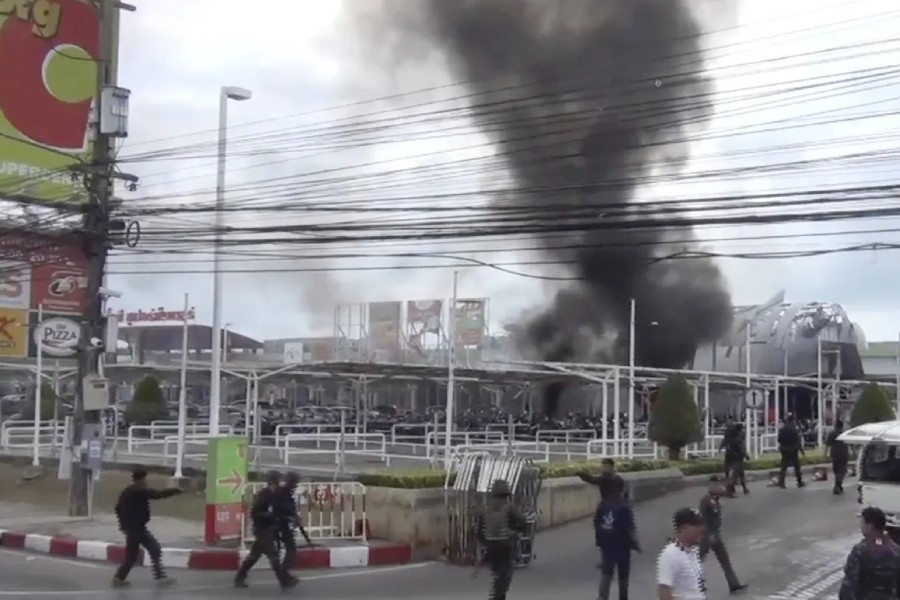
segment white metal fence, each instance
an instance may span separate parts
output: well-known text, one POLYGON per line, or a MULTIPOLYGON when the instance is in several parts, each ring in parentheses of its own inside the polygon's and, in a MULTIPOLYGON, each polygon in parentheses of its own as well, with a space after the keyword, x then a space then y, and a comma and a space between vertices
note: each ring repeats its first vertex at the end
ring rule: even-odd
MULTIPOLYGON (((350 540, 367 541, 368 533, 366 510, 366 487, 358 482, 336 482, 334 483, 300 483, 295 494, 300 520, 312 540, 350 540)), ((264 482, 245 485, 242 536, 242 543, 247 544, 253 541, 252 521, 250 515, 253 497, 258 490, 265 486, 264 482)))

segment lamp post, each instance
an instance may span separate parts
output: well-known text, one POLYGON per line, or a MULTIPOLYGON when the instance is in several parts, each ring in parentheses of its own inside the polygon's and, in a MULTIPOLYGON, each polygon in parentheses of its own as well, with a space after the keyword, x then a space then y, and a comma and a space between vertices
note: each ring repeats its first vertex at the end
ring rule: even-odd
POLYGON ((452 296, 449 309, 448 338, 449 336, 448 369, 446 403, 444 453, 445 469, 449 470, 451 466, 451 454, 455 407, 455 347, 456 325, 456 314, 458 287, 458 271, 454 271, 453 276, 452 296))
POLYGON ((211 350, 211 364, 209 434, 215 436, 219 436, 220 399, 222 348, 222 284, 221 261, 223 218, 225 199, 225 181, 227 134, 227 108, 229 100, 242 101, 249 100, 252 96, 252 91, 234 86, 224 86, 220 91, 218 138, 215 227, 213 311, 211 350))

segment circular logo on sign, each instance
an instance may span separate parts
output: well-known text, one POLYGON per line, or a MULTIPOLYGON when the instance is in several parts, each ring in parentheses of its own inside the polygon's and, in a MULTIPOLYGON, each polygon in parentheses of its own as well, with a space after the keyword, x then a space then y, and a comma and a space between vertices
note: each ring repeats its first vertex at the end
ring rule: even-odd
POLYGON ((78 278, 81 273, 64 271, 53 272, 51 281, 48 287, 49 294, 59 297, 67 295, 73 292, 79 288, 78 278))
POLYGON ((62 318, 50 318, 37 325, 34 334, 35 343, 39 346, 42 352, 53 356, 70 356, 76 353, 81 333, 80 324, 70 319, 62 318))

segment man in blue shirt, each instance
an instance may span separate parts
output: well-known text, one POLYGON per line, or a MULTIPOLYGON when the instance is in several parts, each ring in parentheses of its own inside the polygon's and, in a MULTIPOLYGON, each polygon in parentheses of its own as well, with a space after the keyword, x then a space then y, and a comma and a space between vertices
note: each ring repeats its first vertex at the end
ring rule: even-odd
POLYGON ((617 574, 618 584, 619 600, 628 600, 628 592, 632 551, 641 551, 637 539, 633 508, 624 500, 621 492, 610 494, 599 503, 594 521, 596 543, 601 553, 601 577, 599 591, 599 600, 609 600, 613 576, 617 574))

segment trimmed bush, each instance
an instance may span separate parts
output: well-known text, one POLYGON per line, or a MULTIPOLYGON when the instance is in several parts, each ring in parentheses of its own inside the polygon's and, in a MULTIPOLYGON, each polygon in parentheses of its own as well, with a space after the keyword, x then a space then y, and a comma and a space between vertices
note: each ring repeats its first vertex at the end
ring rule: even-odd
MULTIPOLYGON (((368 487, 380 487, 408 489, 444 488, 447 473, 442 469, 386 469, 379 471, 358 474, 355 479, 368 487)), ((724 472, 722 459, 700 459, 696 460, 674 462, 647 460, 616 460, 616 470, 621 473, 659 470, 671 467, 677 467, 686 475, 710 475, 724 472)), ((597 461, 581 461, 577 462, 543 463, 538 464, 544 479, 555 479, 576 476, 578 472, 598 473, 601 464, 597 461)), ((778 469, 780 457, 776 454, 768 454, 747 463, 747 471, 778 469)), ((803 465, 822 464, 828 461, 820 451, 810 451, 800 460, 803 465)), ((451 475, 450 482, 454 481, 455 476, 451 475)))
POLYGON ((684 447, 692 443, 700 442, 705 438, 698 408, 693 398, 693 394, 685 377, 679 373, 669 377, 659 390, 654 401, 648 426, 648 439, 668 448, 668 459, 678 460, 684 447))
POLYGON ((126 417, 130 425, 147 425, 156 420, 162 420, 168 418, 168 413, 163 394, 158 381, 155 377, 147 375, 138 385, 126 411, 126 417))
MULTIPOLYGON (((65 408, 57 397, 51 385, 45 383, 41 387, 41 413, 40 417, 42 421, 52 420, 54 413, 56 407, 57 415, 60 420, 64 419, 66 415, 65 408)), ((26 398, 26 402, 23 404, 22 415, 24 419, 34 419, 34 400, 33 393, 26 398)))
POLYGON ((876 383, 872 382, 867 385, 853 407, 850 420, 853 427, 869 423, 876 423, 895 419, 895 414, 889 398, 882 387, 876 383))
MULTIPOLYGON (((705 458, 696 460, 678 462, 674 464, 687 476, 694 475, 703 475, 724 474, 724 468, 722 459, 705 458)), ((762 455, 757 459, 746 461, 746 471, 774 470, 780 468, 780 455, 776 453, 762 455)), ((826 463, 829 461, 820 450, 808 451, 805 456, 801 456, 801 465, 814 465, 826 463)))

